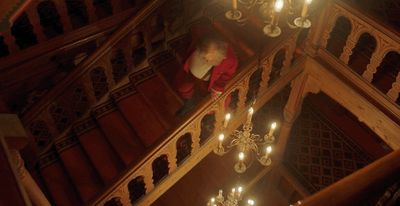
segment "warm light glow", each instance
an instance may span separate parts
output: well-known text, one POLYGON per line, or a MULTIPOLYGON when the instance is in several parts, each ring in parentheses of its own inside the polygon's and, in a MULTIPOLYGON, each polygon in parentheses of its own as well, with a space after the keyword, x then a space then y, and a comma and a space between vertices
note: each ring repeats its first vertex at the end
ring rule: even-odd
POLYGON ((274 121, 271 125, 271 129, 275 129, 277 125, 276 121, 275 123, 274 121))
POLYGON ((221 133, 218 137, 219 142, 220 141, 223 141, 224 139, 224 134, 221 133))
POLYGON ((231 114, 229 113, 228 112, 225 116, 225 121, 229 121, 231 117, 231 114))
POLYGON ((243 160, 245 155, 243 154, 245 153, 241 152, 239 154, 239 159, 242 160, 243 160))
POLYGON ((306 5, 307 4, 311 4, 312 0, 305 0, 306 5))
POLYGON ((254 112, 254 110, 251 106, 248 111, 250 115, 251 113, 251 116, 254 112))
POLYGON ((272 152, 272 147, 270 146, 269 145, 266 149, 266 153, 269 154, 272 152))
POLYGON ((214 203, 215 202, 215 198, 211 198, 211 203, 214 203))
POLYGON ((255 201, 250 199, 247 201, 247 204, 251 206, 255 205, 255 201))
POLYGON ((234 194, 236 190, 235 188, 232 188, 232 194, 234 194))
POLYGON ((275 12, 280 12, 282 9, 284 4, 283 0, 276 0, 275 3, 274 8, 275 12))
POLYGON ((241 193, 242 191, 242 187, 240 185, 238 188, 238 192, 241 193))

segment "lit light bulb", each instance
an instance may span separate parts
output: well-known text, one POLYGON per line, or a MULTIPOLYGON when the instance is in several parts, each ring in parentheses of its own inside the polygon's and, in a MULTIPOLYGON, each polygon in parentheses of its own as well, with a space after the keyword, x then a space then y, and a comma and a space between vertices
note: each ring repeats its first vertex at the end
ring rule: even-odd
POLYGON ((255 201, 250 199, 247 201, 247 204, 250 206, 254 206, 255 205, 255 201))
POLYGON ((280 12, 282 9, 284 4, 283 0, 276 0, 274 7, 275 12, 280 12))
POLYGON ((211 203, 214 203, 215 202, 215 198, 213 198, 215 197, 211 198, 211 203))
POLYGON ((274 121, 271 125, 268 135, 268 136, 272 136, 277 126, 277 123, 275 122, 274 121))
POLYGON ((312 0, 305 0, 306 5, 307 4, 311 4, 312 0))
POLYGON ((241 160, 243 160, 245 155, 243 154, 245 153, 241 152, 239 154, 239 160, 243 161, 241 160))
POLYGON ((238 188, 238 192, 241 193, 243 189, 240 185, 238 188))
POLYGON ((269 145, 266 149, 266 153, 269 154, 272 152, 272 147, 270 146, 269 145))
POLYGON ((228 124, 230 119, 231 119, 231 115, 232 114, 228 113, 225 115, 224 128, 226 128, 228 124))
POLYGON ((251 116, 254 112, 254 110, 251 106, 248 111, 250 115, 251 113, 251 116))
POLYGON ((218 137, 218 140, 222 142, 224 139, 224 134, 221 133, 218 137))

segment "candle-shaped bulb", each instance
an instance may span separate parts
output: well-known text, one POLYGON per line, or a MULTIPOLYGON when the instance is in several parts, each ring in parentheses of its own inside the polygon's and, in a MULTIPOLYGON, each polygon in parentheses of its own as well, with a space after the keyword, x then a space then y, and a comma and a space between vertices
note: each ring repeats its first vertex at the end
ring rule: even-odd
POLYGON ((222 197, 223 193, 222 189, 221 191, 220 189, 219 192, 218 197, 222 197))
POLYGON ((240 185, 238 188, 238 192, 241 193, 243 189, 240 185))
POLYGON ((211 198, 211 203, 214 203, 215 202, 215 198, 213 198, 215 197, 211 198))
POLYGON ((222 134, 219 134, 218 139, 221 143, 224 139, 224 134, 220 133, 222 134))
POLYGON ((270 154, 272 151, 272 147, 270 146, 269 145, 266 149, 266 154, 270 154))
POLYGON ((254 110, 251 106, 248 111, 247 122, 245 123, 250 124, 251 122, 252 116, 254 112, 254 110))
POLYGON ((233 10, 237 10, 237 0, 232 0, 232 8, 233 10))
POLYGON ((231 114, 229 113, 228 112, 225 116, 224 127, 225 129, 227 127, 228 123, 231 118, 231 114))
POLYGON ((276 122, 273 122, 271 125, 268 135, 268 136, 272 136, 276 128, 277 124, 276 122))
POLYGON ((238 156, 239 156, 239 160, 242 160, 240 161, 244 160, 244 156, 245 156, 243 152, 240 152, 238 156))
POLYGON ((283 0, 277 0, 275 1, 274 10, 276 12, 280 12, 282 9, 284 4, 283 0))
POLYGON ((254 112, 254 110, 251 106, 248 111, 250 115, 251 113, 251 116, 254 112))
POLYGON ((304 18, 306 17, 308 12, 308 7, 310 3, 311 5, 312 0, 305 0, 301 14, 301 17, 304 18))
POLYGON ((255 201, 251 199, 248 199, 247 204, 250 206, 254 206, 255 205, 255 201))

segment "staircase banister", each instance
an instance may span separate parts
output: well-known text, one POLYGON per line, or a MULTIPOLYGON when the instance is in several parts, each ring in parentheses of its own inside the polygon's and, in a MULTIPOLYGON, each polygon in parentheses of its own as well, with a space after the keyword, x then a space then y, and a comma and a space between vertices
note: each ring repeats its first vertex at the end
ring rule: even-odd
POLYGON ((353 7, 348 2, 344 2, 341 0, 335 0, 335 6, 339 7, 341 9, 346 11, 351 15, 356 18, 366 23, 372 27, 374 32, 383 34, 384 35, 390 37, 394 41, 396 42, 398 47, 400 46, 400 32, 399 32, 392 28, 393 27, 384 22, 379 19, 374 19, 371 15, 367 15, 365 11, 360 11, 360 9, 353 7))
POLYGON ((154 156, 165 148, 169 144, 179 137, 178 134, 187 129, 190 124, 208 113, 209 109, 218 102, 224 101, 226 97, 236 90, 239 84, 255 72, 259 63, 257 58, 264 59, 272 57, 281 49, 285 46, 284 42, 289 38, 298 34, 298 31, 292 31, 283 35, 271 44, 269 44, 264 48, 259 57, 254 56, 242 65, 240 71, 228 83, 225 87, 225 92, 214 101, 209 97, 202 100, 199 104, 200 105, 189 117, 179 124, 180 125, 168 134, 166 138, 161 138, 164 139, 149 150, 151 151, 141 158, 141 161, 132 166, 132 168, 128 168, 126 173, 119 178, 104 191, 92 200, 89 205, 97 205, 114 192, 118 190, 122 185, 135 177, 135 173, 143 167, 152 162, 149 162, 154 156))
POLYGON ((382 191, 389 186, 400 179, 400 150, 396 150, 380 159, 344 178, 309 197, 304 200, 301 205, 308 206, 319 206, 323 205, 328 206, 338 206, 355 205, 364 199, 369 195, 382 191))
POLYGON ((21 64, 21 62, 25 62, 27 64, 34 59, 45 55, 49 56, 66 49, 72 48, 78 44, 85 43, 97 38, 114 29, 121 21, 125 20, 131 16, 137 8, 131 8, 116 14, 110 17, 102 19, 93 23, 72 31, 65 34, 48 40, 44 42, 25 49, 17 52, 8 56, 0 58, 0 71, 4 69, 13 68, 17 64, 21 64))
POLYGON ((133 31, 138 26, 151 14, 167 0, 153 0, 145 5, 144 7, 124 24, 119 28, 97 49, 77 66, 66 78, 61 81, 53 88, 39 100, 31 108, 28 112, 24 114, 22 118, 24 122, 29 122, 50 104, 55 99, 64 92, 67 88, 90 70, 93 65, 102 57, 108 53, 113 47, 131 31, 133 31))

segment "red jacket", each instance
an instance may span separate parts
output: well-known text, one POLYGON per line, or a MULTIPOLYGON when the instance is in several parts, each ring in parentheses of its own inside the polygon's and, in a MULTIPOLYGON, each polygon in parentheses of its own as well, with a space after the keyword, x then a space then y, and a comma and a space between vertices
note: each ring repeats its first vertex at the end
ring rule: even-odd
MULTIPOLYGON (((238 63, 238 61, 235 54, 233 49, 229 46, 227 50, 226 56, 219 65, 213 67, 211 73, 208 88, 209 91, 223 92, 226 84, 230 79, 232 79, 236 71, 238 63)), ((188 63, 189 58, 186 58, 185 62, 183 66, 183 70, 187 73, 189 73, 189 61, 188 63)), ((190 54, 194 52, 193 50, 190 54)))

